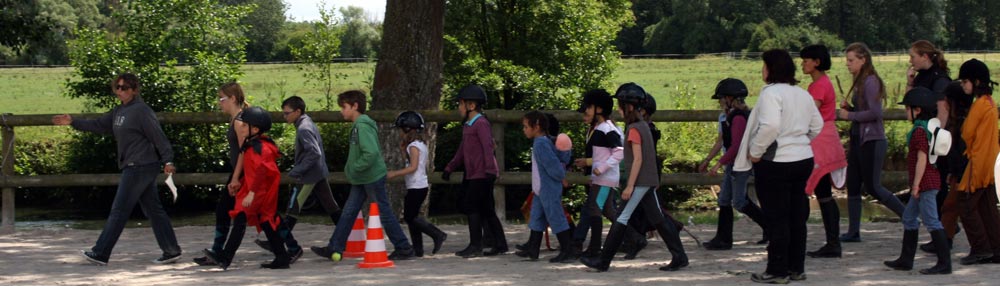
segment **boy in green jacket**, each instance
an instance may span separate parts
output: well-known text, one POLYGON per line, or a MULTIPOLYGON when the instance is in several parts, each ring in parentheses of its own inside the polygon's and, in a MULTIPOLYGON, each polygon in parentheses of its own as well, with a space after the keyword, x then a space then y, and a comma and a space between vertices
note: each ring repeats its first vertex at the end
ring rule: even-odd
POLYGON ((366 107, 366 96, 362 91, 353 90, 338 94, 338 104, 345 119, 354 123, 350 136, 350 144, 348 158, 345 168, 347 178, 352 187, 339 221, 326 247, 312 247, 311 250, 318 255, 335 261, 340 261, 354 220, 365 202, 377 202, 380 213, 380 220, 387 236, 396 249, 388 256, 392 260, 405 260, 413 257, 413 249, 390 205, 385 185, 387 170, 379 146, 377 124, 370 117, 364 114, 366 107))

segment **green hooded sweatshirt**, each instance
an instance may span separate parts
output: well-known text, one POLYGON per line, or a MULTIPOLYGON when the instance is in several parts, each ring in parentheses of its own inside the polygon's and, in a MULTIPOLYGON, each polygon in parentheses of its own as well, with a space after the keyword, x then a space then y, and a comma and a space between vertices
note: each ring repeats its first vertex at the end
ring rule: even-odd
POLYGON ((353 185, 361 185, 373 183, 386 176, 387 170, 380 150, 376 122, 366 115, 362 113, 354 122, 351 133, 348 158, 345 169, 347 180, 353 185))

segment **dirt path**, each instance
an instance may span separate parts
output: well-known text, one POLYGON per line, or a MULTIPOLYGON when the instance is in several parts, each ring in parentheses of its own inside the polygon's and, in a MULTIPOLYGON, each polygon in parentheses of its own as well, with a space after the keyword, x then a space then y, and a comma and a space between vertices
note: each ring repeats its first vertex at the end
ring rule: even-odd
MULTIPOLYGON (((659 239, 653 239, 636 261, 615 260, 609 273, 591 273, 579 264, 551 264, 546 261, 524 262, 512 254, 466 260, 451 254, 465 246, 468 237, 462 224, 441 227, 450 235, 441 254, 408 261, 397 261, 394 269, 361 270, 356 268, 357 260, 346 260, 337 264, 308 253, 288 270, 262 270, 257 264, 270 259, 269 255, 251 243, 253 234, 249 234, 232 268, 227 272, 213 267, 200 267, 189 261, 203 248, 210 245, 212 227, 182 227, 175 229, 185 253, 182 262, 163 266, 150 263, 159 255, 151 230, 144 228, 126 228, 107 267, 92 266, 85 261, 78 251, 91 247, 100 231, 46 228, 22 229, 17 234, 0 236, 0 285, 210 285, 218 283, 245 285, 467 285, 602 285, 681 283, 685 285, 751 285, 749 273, 763 271, 765 264, 765 247, 746 242, 759 238, 759 231, 741 218, 735 225, 737 245, 730 251, 706 251, 696 246, 694 240, 684 234, 683 240, 692 264, 682 271, 670 273, 656 269, 668 262, 669 255, 659 239)), ((955 238, 955 275, 925 276, 913 271, 890 271, 881 262, 898 256, 901 225, 889 223, 863 224, 863 242, 846 244, 843 259, 807 259, 807 284, 826 285, 993 285, 1000 279, 1000 264, 960 266, 956 260, 967 253, 968 248, 964 234, 955 238)), ((296 237, 306 246, 324 244, 332 230, 331 226, 303 224, 296 229, 296 237)), ((524 225, 508 225, 506 229, 511 245, 522 242, 527 237, 524 225)), ((810 224, 808 249, 815 249, 822 243, 822 229, 820 224, 810 224)), ((714 225, 698 225, 689 228, 703 240, 712 237, 714 225)), ((932 255, 917 253, 916 269, 931 267, 935 260, 932 255)), ((553 257, 556 253, 543 251, 543 258, 553 257)), ((922 230, 921 242, 929 236, 922 230)))

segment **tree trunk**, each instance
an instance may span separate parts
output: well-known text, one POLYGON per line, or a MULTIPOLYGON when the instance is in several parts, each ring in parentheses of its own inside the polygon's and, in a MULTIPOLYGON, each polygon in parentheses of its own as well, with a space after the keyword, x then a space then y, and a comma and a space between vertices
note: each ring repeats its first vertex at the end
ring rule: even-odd
MULTIPOLYGON (((444 0, 388 0, 384 19, 382 43, 375 72, 371 106, 371 110, 426 110, 439 109, 442 85, 443 55, 444 0)), ((381 146, 389 170, 404 168, 407 159, 403 150, 400 146, 400 131, 391 127, 393 122, 385 121, 379 123, 381 146)), ((405 187, 399 179, 387 184, 394 212, 402 218, 402 209, 405 187)), ((433 171, 433 155, 435 151, 436 124, 427 122, 424 137, 429 148, 428 172, 433 171)), ((424 212, 429 203, 425 199, 424 212)))

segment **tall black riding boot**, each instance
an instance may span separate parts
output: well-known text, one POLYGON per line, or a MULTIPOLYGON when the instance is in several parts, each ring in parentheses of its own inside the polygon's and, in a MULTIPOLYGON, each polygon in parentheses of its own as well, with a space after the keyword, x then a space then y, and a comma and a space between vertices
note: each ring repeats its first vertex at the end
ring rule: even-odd
MULTIPOLYGON (((262 223, 261 228, 268 239, 275 257, 275 259, 270 262, 261 264, 261 268, 278 269, 285 269, 289 268, 291 258, 285 247, 285 243, 284 239, 276 228, 265 222, 266 223, 262 223)), ((286 229, 282 229, 282 231, 286 231, 286 229)))
POLYGON ((733 218, 733 208, 730 206, 719 206, 718 217, 718 222, 716 236, 707 242, 703 243, 703 246, 708 250, 728 250, 732 248, 733 218))
POLYGON ((819 250, 807 252, 807 255, 814 258, 839 258, 842 254, 841 244, 838 236, 839 234, 839 223, 840 219, 838 206, 832 198, 827 201, 820 202, 820 209, 825 232, 826 243, 819 250))
POLYGON ((746 215, 760 227, 762 231, 762 239, 756 242, 757 245, 767 244, 769 240, 768 240, 767 236, 768 232, 765 226, 764 215, 760 208, 755 204, 749 201, 746 205, 739 209, 740 212, 746 215))
POLYGON ((420 230, 432 238, 434 245, 432 250, 432 254, 436 254, 440 249, 447 238, 447 234, 426 220, 419 217, 414 220, 416 224, 420 224, 420 230))
POLYGON ((944 230, 934 230, 930 232, 937 251, 937 261, 936 265, 928 269, 919 270, 921 274, 950 274, 952 269, 951 264, 951 255, 950 248, 947 244, 947 236, 944 230))
POLYGON ((684 250, 678 231, 672 223, 668 222, 663 222, 656 225, 656 228, 658 233, 664 241, 668 249, 672 256, 671 262, 666 266, 660 267, 660 270, 665 271, 675 271, 687 266, 689 263, 688 258, 684 250))
POLYGON ((914 229, 915 230, 904 230, 901 253, 898 259, 891 261, 884 261, 885 265, 896 270, 911 270, 913 266, 913 262, 917 246, 917 234, 918 230, 914 229))
POLYGON ((572 235, 573 231, 571 230, 565 230, 556 234, 556 235, 560 245, 559 254, 555 257, 549 260, 550 263, 569 263, 575 261, 580 258, 580 253, 578 249, 572 245, 573 243, 572 235))
POLYGON ((483 227, 481 215, 477 213, 467 215, 469 232, 470 232, 470 244, 464 249, 454 254, 466 258, 478 257, 483 255, 483 227))
POLYGON ((408 227, 408 231, 410 235, 410 241, 413 249, 414 257, 423 257, 423 244, 422 239, 423 233, 428 231, 423 229, 424 225, 418 222, 416 218, 407 221, 408 227))
POLYGON ((612 225, 599 257, 589 258, 582 258, 581 262, 588 267, 595 269, 601 272, 608 271, 611 262, 618 249, 621 245, 626 232, 626 225, 615 222, 612 225))
POLYGON ((538 259, 539 255, 542 237, 543 233, 538 231, 530 231, 529 240, 525 244, 525 249, 520 251, 515 252, 515 255, 520 256, 518 257, 528 258, 529 261, 535 261, 538 259))
POLYGON ((603 233, 603 221, 601 217, 592 218, 590 222, 591 233, 591 237, 586 251, 581 255, 584 257, 598 257, 601 252, 602 239, 603 233))
POLYGON ((635 228, 630 225, 627 228, 625 236, 625 243, 622 244, 624 249, 626 244, 630 247, 626 250, 622 250, 625 252, 624 260, 631 260, 636 258, 639 252, 641 252, 648 244, 648 240, 646 236, 635 228))

